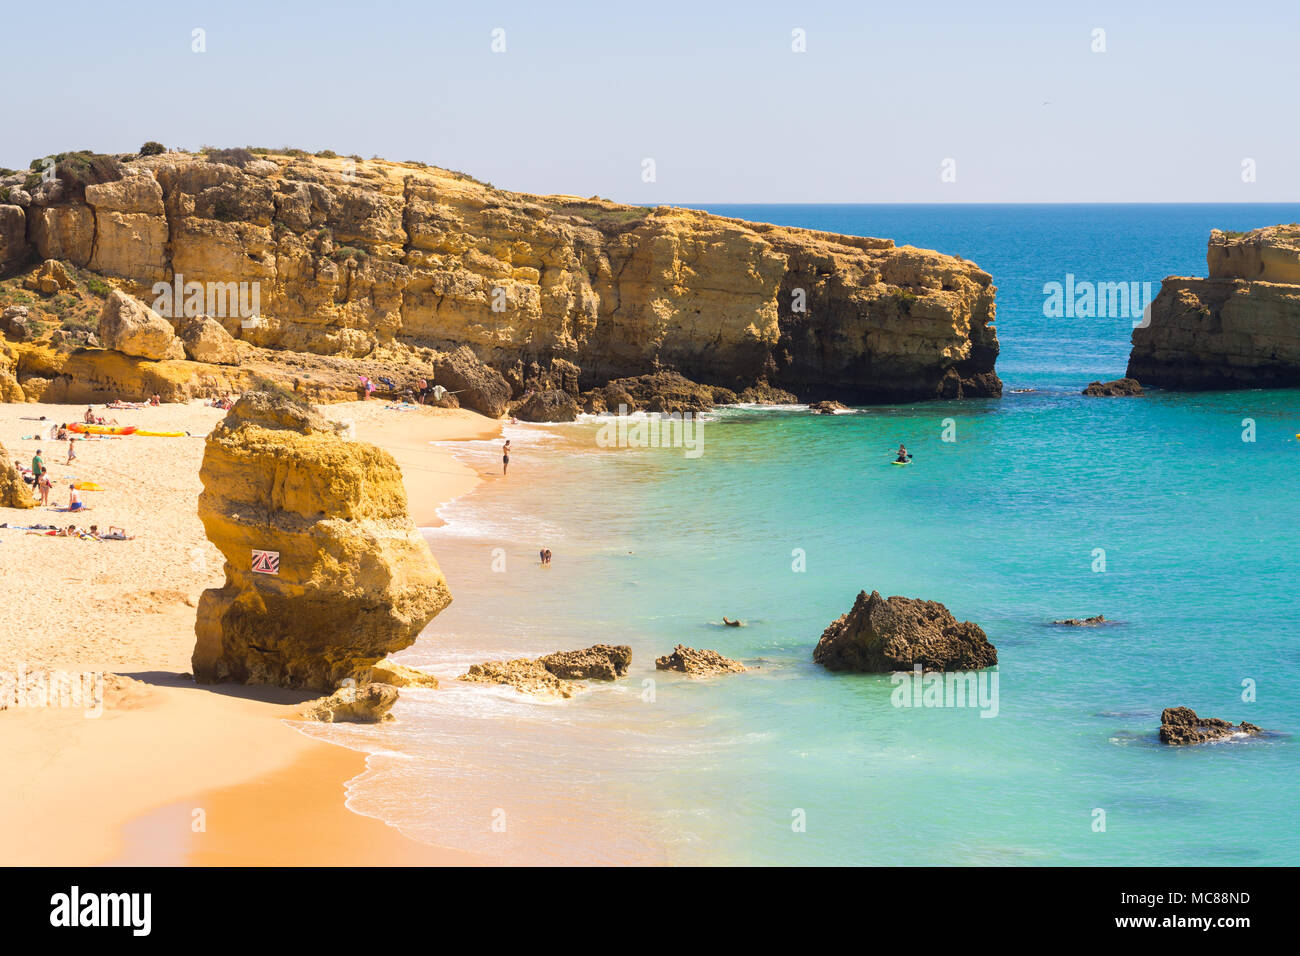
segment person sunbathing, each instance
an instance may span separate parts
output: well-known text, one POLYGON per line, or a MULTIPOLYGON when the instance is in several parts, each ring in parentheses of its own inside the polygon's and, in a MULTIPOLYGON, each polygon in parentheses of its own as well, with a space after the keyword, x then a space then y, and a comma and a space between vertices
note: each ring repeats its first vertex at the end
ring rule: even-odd
POLYGON ((98 536, 99 540, 134 540, 135 535, 127 535, 124 528, 110 526, 107 533, 98 536))
POLYGON ((71 487, 69 491, 69 504, 67 510, 71 512, 86 510, 86 505, 80 499, 80 495, 78 491, 75 487, 71 487))

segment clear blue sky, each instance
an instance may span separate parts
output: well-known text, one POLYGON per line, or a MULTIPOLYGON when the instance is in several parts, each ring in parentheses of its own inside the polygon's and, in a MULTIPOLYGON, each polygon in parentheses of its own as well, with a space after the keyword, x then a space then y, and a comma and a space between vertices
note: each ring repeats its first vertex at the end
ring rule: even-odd
POLYGON ((1291 2, 954 2, 731 2, 553 3, 321 2, 140 0, 120 3, 73 1, 60 4, 18 3, 5 8, 5 64, 9 88, 0 166, 24 167, 36 156, 77 147, 126 152, 153 138, 171 146, 287 145, 430 163, 467 172, 507 189, 603 196, 627 202, 1290 201, 1300 199, 1300 129, 1294 101, 1300 86, 1300 6, 1291 2), (191 53, 193 29, 205 29, 207 53, 191 53), (1105 29, 1106 53, 1091 52, 1093 28, 1105 29), (806 30, 807 53, 790 50, 795 28, 806 30), (495 28, 505 29, 506 53, 490 51, 495 28), (955 159, 956 182, 941 182, 941 163, 955 159), (1242 182, 1242 160, 1255 160, 1256 182, 1242 182), (643 159, 655 160, 656 182, 642 182, 643 159))

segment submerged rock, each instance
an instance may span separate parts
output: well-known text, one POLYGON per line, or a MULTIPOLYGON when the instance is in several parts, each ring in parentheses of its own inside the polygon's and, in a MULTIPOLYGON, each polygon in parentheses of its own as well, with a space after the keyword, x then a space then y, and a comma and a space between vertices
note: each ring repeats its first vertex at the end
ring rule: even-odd
POLYGON ((1225 720, 1214 718, 1200 718, 1192 709, 1185 707, 1165 708, 1162 713, 1159 734, 1161 742, 1170 745, 1185 745, 1202 743, 1232 737, 1240 734, 1255 735, 1263 732, 1260 727, 1246 722, 1237 725, 1225 720))
POLYGON ((846 410, 847 406, 832 400, 816 402, 809 405, 809 412, 816 414, 833 414, 839 411, 846 410))
POLYGON ((1127 377, 1107 382, 1094 381, 1086 387, 1082 394, 1088 397, 1138 397, 1144 395, 1144 390, 1138 381, 1133 378, 1127 377))
POLYGON ((469 682, 502 684, 513 688, 521 693, 544 697, 570 698, 582 688, 578 685, 558 677, 545 668, 536 659, 515 659, 507 661, 495 661, 472 665, 466 674, 461 676, 460 680, 469 682))
POLYGON ((726 658, 714 650, 704 649, 699 650, 678 644, 672 653, 656 659, 656 668, 662 670, 673 670, 682 672, 692 676, 710 676, 721 673, 742 672, 748 670, 741 662, 726 658))
POLYGON ((337 723, 343 722, 364 723, 374 723, 394 719, 389 712, 398 699, 398 692, 394 687, 381 683, 367 683, 360 686, 345 686, 330 695, 311 702, 302 713, 303 719, 315 721, 337 723))
POLYGON ((1052 622, 1052 626, 1071 627, 1090 627, 1097 626, 1108 623, 1103 615, 1096 615, 1096 616, 1080 619, 1067 619, 1057 620, 1052 622))
POLYGON ((471 682, 503 684, 532 695, 570 698, 582 687, 572 681, 585 679, 613 680, 625 675, 631 660, 631 648, 626 646, 595 645, 585 649, 553 653, 537 659, 519 659, 487 662, 474 665, 458 679, 471 682))
POLYGON ((225 555, 225 585, 203 592, 198 605, 193 670, 199 683, 228 681, 332 689, 344 678, 363 679, 381 658, 412 643, 428 622, 451 601, 447 587, 427 544, 409 516, 401 472, 389 453, 364 443, 345 440, 315 410, 282 396, 255 391, 242 397, 209 436, 200 475, 204 488, 197 507, 208 537, 225 555))
POLYGON ((434 689, 440 687, 437 676, 383 658, 371 667, 367 678, 369 682, 391 685, 395 687, 406 687, 410 686, 434 689))
POLYGON ((600 644, 584 649, 551 653, 537 660, 540 664, 558 677, 571 680, 591 679, 598 680, 614 680, 626 675, 632 656, 631 647, 623 645, 616 646, 600 644))
POLYGON ((572 422, 582 410, 576 399, 566 391, 557 389, 530 392, 510 407, 511 415, 528 422, 572 422))
POLYGON ((911 669, 918 664, 925 670, 945 671, 982 669, 997 664, 997 651, 979 626, 971 622, 958 622, 942 603, 896 596, 885 599, 877 592, 858 594, 853 608, 826 628, 814 651, 813 660, 831 670, 879 673, 911 669))

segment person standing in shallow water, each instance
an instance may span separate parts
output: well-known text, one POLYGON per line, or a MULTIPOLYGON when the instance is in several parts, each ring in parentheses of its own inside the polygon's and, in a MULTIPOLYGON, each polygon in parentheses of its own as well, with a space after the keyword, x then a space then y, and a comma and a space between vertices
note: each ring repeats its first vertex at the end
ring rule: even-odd
POLYGON ((510 440, 506 440, 503 446, 503 475, 505 475, 508 471, 510 447, 510 440))

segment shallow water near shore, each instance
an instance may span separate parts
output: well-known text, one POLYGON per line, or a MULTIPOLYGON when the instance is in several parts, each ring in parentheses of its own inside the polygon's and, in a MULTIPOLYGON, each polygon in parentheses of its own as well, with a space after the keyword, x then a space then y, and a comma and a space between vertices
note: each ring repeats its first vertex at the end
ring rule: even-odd
MULTIPOLYGON (((456 600, 400 659, 448 678, 440 691, 403 691, 393 726, 312 728, 311 732, 371 752, 369 772, 351 783, 349 805, 421 840, 515 861, 830 864, 1300 864, 1297 730, 1300 726, 1300 630, 1294 608, 1300 392, 1154 393, 1143 399, 1085 399, 1077 393, 1090 379, 1122 376, 1131 319, 1044 319, 1042 285, 1069 272, 1101 282, 1202 273, 1208 227, 1241 228, 1299 219, 1297 207, 1147 207, 716 207, 721 213, 906 241, 974 258, 998 282, 1002 379, 1036 391, 989 400, 874 408, 818 417, 799 409, 722 409, 707 420, 699 458, 677 449, 604 449, 595 441, 600 422, 506 429, 514 447, 510 472, 443 508, 444 527, 428 532, 456 600), (942 600, 958 618, 979 622, 999 649, 995 707, 898 707, 889 676, 828 674, 810 660, 817 638, 862 589, 942 600), (633 646, 629 677, 556 704, 452 680, 471 663, 599 643, 633 646), (1264 738, 1189 748, 1165 748, 1155 739, 1161 708, 1178 705, 1281 732, 1264 738), (653 660, 679 643, 716 649, 751 666, 748 673, 698 682, 654 670, 653 660), (1113 623, 1097 628, 1051 628, 1051 620, 1100 614, 1113 623), (889 465, 900 440, 916 455, 907 468, 889 465), (538 567, 538 548, 552 548, 554 565, 538 567), (743 629, 719 626, 723 614, 747 622, 743 629), (1254 419, 1254 442, 1242 441, 1245 418, 1254 419)), ((500 467, 496 443, 460 443, 456 452, 484 469, 500 467)))

